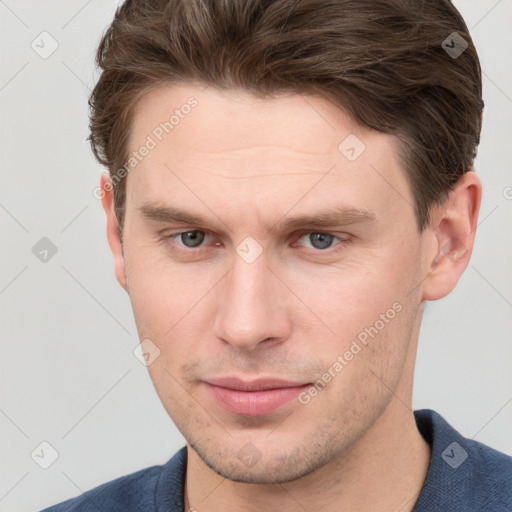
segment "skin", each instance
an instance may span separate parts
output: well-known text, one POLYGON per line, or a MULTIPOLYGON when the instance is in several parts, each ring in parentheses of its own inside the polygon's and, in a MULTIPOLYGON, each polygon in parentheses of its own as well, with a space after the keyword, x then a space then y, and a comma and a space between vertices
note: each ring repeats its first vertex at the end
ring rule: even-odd
POLYGON ((412 385, 419 330, 425 301, 441 299, 453 289, 470 260, 481 197, 481 183, 473 171, 463 175, 447 199, 432 210, 432 223, 420 234, 413 211, 414 202, 405 172, 398 163, 396 138, 357 125, 342 111, 321 97, 291 94, 262 99, 241 91, 221 91, 190 83, 153 90, 136 103, 130 149, 139 148, 155 128, 192 95, 199 104, 128 174, 126 212, 122 246, 107 174, 101 180, 109 243, 114 257, 117 279, 130 296, 140 340, 149 338, 160 349, 160 356, 147 368, 164 407, 187 440, 186 506, 201 511, 251 510, 412 511, 428 470, 430 449, 417 430, 412 410, 412 385), (314 383, 348 350, 358 334, 372 325, 397 302, 402 308, 306 405, 294 399, 274 412, 257 418, 228 412, 214 401, 202 381, 213 377, 236 376, 248 381, 259 377, 276 377, 302 383, 314 383), (374 219, 366 222, 343 222, 320 229, 306 222, 291 232, 270 230, 278 221, 301 215, 316 217, 319 212, 335 206, 372 212, 374 219), (177 207, 205 217, 202 224, 147 219, 139 209, 148 204, 177 207), (352 163, 337 148, 348 134, 355 134, 367 147, 352 163), (262 254, 250 264, 237 254, 236 247, 249 235, 262 247, 262 254), (194 230, 207 233, 201 246, 189 248, 180 237, 164 236, 194 230), (237 455, 250 442, 261 457, 250 468, 237 455), (320 232, 332 235, 331 245, 322 250, 309 235, 320 232))

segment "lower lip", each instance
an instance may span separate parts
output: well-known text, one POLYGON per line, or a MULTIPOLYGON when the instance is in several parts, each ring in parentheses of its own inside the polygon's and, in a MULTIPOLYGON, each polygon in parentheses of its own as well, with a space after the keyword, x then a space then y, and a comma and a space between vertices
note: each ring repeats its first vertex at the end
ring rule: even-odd
POLYGON ((258 416, 272 413, 285 404, 297 397, 300 392, 310 386, 310 384, 295 387, 281 388, 257 391, 241 391, 213 385, 205 383, 207 388, 219 405, 231 413, 249 416, 258 416))

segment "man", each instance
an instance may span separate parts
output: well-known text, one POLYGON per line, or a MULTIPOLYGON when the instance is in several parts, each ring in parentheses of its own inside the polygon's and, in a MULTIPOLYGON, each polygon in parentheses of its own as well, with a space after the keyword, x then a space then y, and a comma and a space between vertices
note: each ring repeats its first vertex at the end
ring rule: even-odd
POLYGON ((462 436, 432 410, 411 411, 415 356, 424 305, 450 294, 470 261, 481 198, 481 184, 472 167, 479 139, 482 110, 480 65, 464 20, 447 0, 382 0, 128 0, 119 8, 98 49, 98 64, 103 71, 91 97, 91 143, 96 156, 110 171, 101 179, 101 194, 118 281, 129 295, 150 375, 162 403, 188 442, 165 466, 155 466, 121 478, 54 507, 50 511, 368 511, 512 511, 512 458, 462 436))

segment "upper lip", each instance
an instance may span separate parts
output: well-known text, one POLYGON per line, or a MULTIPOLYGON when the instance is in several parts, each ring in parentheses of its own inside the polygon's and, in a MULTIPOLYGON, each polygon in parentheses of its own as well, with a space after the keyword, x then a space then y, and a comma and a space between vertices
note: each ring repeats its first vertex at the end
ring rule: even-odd
POLYGON ((274 378, 262 378, 251 380, 244 380, 237 377, 220 377, 218 378, 211 378, 204 381, 211 385, 235 390, 246 391, 258 391, 274 389, 297 387, 306 385, 308 383, 291 381, 274 378))

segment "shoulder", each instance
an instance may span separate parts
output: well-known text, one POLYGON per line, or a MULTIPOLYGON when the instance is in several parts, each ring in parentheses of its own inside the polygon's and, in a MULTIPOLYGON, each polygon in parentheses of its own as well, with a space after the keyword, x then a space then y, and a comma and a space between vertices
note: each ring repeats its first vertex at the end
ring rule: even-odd
POLYGON ((154 489, 159 474, 161 470, 161 466, 153 466, 119 478, 101 485, 78 496, 44 510, 43 512, 95 512, 99 510, 108 510, 113 512, 117 510, 123 510, 123 507, 130 507, 147 505, 148 497, 154 500, 152 489, 154 489))
MULTIPOLYGON (((181 499, 181 487, 183 480, 184 466, 186 458, 186 448, 182 448, 165 465, 149 467, 128 475, 123 476, 94 488, 76 497, 45 509, 40 512, 123 512, 143 510, 149 512, 159 509, 163 487, 167 488, 167 492, 172 493, 174 483, 175 489, 173 498, 179 503, 181 499)), ((168 510, 174 510, 173 506, 168 510)))
POLYGON ((434 411, 428 410, 414 411, 418 428, 431 447, 431 459, 425 483, 415 508, 415 512, 433 510, 439 507, 446 510, 467 512, 486 510, 496 512, 512 512, 512 457, 472 439, 464 437, 446 422, 444 418, 434 411))
POLYGON ((512 511, 512 457, 505 454, 476 441, 468 440, 468 457, 472 457, 475 470, 475 475, 474 482, 477 489, 482 500, 482 510, 495 510, 512 511))

